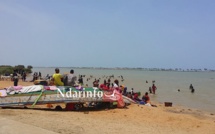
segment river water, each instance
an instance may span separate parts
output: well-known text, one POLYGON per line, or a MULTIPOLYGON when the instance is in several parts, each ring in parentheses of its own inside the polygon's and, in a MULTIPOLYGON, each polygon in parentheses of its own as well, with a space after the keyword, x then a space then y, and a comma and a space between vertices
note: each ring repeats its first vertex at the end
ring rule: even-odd
MULTIPOLYGON (((118 84, 126 86, 130 91, 132 87, 135 91, 139 91, 143 94, 148 91, 149 87, 152 86, 152 81, 155 80, 155 85, 157 86, 156 95, 149 94, 151 99, 160 102, 173 102, 173 104, 180 105, 201 110, 211 112, 215 112, 215 72, 182 72, 160 71, 151 71, 126 69, 128 70, 120 69, 91 69, 75 68, 74 70, 76 76, 82 75, 86 75, 84 78, 84 84, 91 86, 95 78, 101 78, 100 85, 106 77, 105 76, 114 75, 114 79, 110 80, 113 82, 115 78, 121 82, 118 84), (195 89, 195 93, 191 93, 189 87, 191 83, 195 89), (91 74, 94 78, 88 81, 86 80, 91 74), (118 76, 123 76, 124 80, 125 81, 121 81, 121 78, 118 76), (177 90, 180 89, 180 92, 177 90), (148 81, 148 83, 145 82, 148 81)), ((47 75, 47 74, 52 75, 54 72, 55 68, 43 67, 38 68, 33 68, 33 72, 41 72, 43 77, 47 75)), ((61 74, 69 72, 71 68, 65 68, 59 68, 61 74)))

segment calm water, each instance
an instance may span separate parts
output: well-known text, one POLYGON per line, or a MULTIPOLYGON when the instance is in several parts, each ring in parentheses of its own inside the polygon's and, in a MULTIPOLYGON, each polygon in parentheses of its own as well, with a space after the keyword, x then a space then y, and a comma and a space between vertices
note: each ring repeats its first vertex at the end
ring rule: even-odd
MULTIPOLYGON (((122 82, 120 80, 120 84, 127 86, 129 91, 132 87, 136 91, 141 91, 143 95, 149 88, 152 84, 152 80, 156 80, 155 84, 158 88, 156 94, 157 95, 150 95, 151 99, 160 102, 173 102, 173 106, 175 104, 185 106, 202 110, 210 112, 215 112, 215 72, 172 72, 152 71, 134 70, 130 70, 100 69, 74 69, 76 75, 83 74, 87 76, 84 79, 84 84, 89 84, 87 85, 92 86, 92 81, 96 78, 101 78, 100 85, 103 81, 103 77, 104 75, 108 76, 114 74, 115 78, 121 80, 118 76, 122 75, 126 81, 122 82), (195 93, 192 94, 189 89, 189 85, 192 83, 195 89, 195 93), (85 80, 92 74, 95 78, 89 81, 85 80), (176 91, 180 88, 180 92, 176 91), (145 83, 147 79, 148 83, 145 83)), ((48 74, 52 75, 55 68, 34 68, 32 72, 41 72, 43 77, 48 74)), ((70 71, 70 68, 60 68, 60 73, 63 74, 70 71)), ((110 80, 113 82, 114 79, 110 80)))

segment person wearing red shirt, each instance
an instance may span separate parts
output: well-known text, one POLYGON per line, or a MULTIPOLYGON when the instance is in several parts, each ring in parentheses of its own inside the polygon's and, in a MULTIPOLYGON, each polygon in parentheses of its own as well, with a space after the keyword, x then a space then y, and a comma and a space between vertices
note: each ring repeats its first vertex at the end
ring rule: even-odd
POLYGON ((150 97, 148 96, 148 92, 146 92, 144 96, 143 95, 142 100, 146 103, 150 103, 150 97))
POLYGON ((155 95, 155 91, 157 88, 154 83, 152 86, 153 95, 154 93, 155 95))

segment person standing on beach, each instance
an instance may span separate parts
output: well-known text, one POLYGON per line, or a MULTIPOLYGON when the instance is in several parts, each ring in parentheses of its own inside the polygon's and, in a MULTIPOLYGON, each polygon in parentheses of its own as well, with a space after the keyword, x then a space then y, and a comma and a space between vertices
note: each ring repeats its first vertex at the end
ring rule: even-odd
POLYGON ((39 73, 39 79, 43 78, 42 77, 42 75, 40 71, 39 73))
POLYGON ((131 88, 131 94, 134 95, 134 90, 135 89, 131 88))
POLYGON ((119 82, 116 78, 116 80, 114 80, 114 86, 112 87, 116 88, 119 88, 119 82))
POLYGON ((110 88, 110 86, 111 82, 110 77, 107 82, 107 87, 110 88))
POLYGON ((104 90, 108 90, 110 88, 107 87, 107 83, 105 79, 104 82, 104 83, 99 86, 100 88, 104 90))
POLYGON ((79 84, 83 85, 84 83, 83 84, 83 79, 82 75, 80 75, 78 80, 79 84))
POLYGON ((60 74, 60 71, 57 67, 55 70, 55 74, 53 74, 52 79, 52 80, 54 83, 54 85, 59 86, 64 86, 64 83, 62 81, 63 76, 60 74))
POLYGON ((76 83, 77 78, 74 74, 74 70, 70 70, 70 74, 67 75, 68 79, 67 77, 67 86, 73 86, 74 88, 75 85, 75 81, 76 83))
POLYGON ((154 83, 152 86, 153 95, 154 93, 155 95, 155 91, 157 88, 154 83))
POLYGON ((18 77, 17 70, 14 70, 13 76, 14 86, 17 86, 18 84, 18 77))
POLYGON ((23 72, 22 79, 24 81, 26 81, 26 74, 27 73, 23 72))

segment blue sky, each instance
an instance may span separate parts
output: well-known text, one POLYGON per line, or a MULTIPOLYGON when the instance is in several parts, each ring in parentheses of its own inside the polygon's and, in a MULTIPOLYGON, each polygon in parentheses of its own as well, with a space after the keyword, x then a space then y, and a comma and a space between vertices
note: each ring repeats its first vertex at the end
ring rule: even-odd
POLYGON ((0 0, 0 64, 15 65, 20 64, 38 66, 63 66, 67 67, 71 66, 80 67, 142 67, 151 68, 155 67, 160 68, 204 68, 215 69, 215 11, 215 1, 211 0, 139 0, 0 0))

